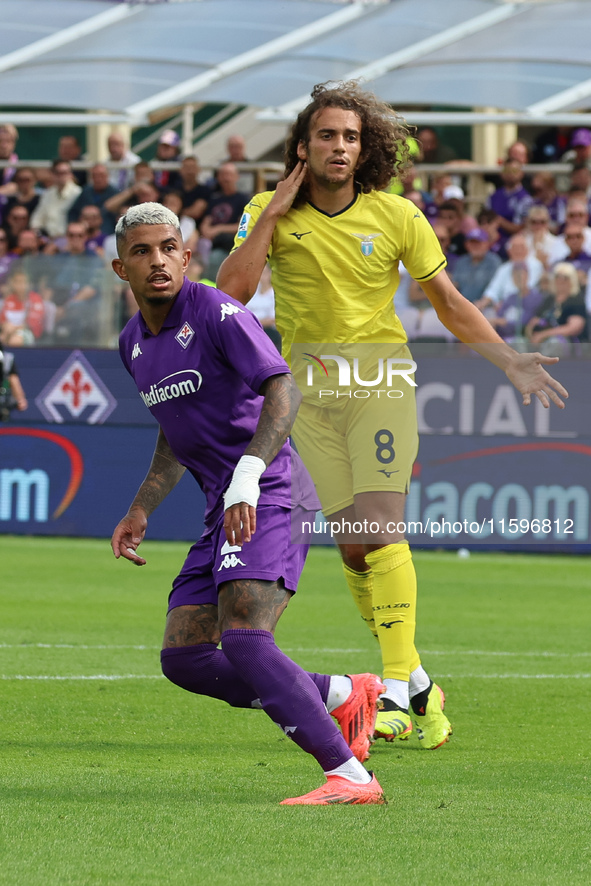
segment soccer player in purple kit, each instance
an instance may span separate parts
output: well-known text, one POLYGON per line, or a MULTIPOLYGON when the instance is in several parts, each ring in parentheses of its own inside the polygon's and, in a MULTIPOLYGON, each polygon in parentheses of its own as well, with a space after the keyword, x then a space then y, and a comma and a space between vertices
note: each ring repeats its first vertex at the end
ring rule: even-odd
POLYGON ((385 689, 376 675, 335 676, 307 673, 280 651, 274 640, 274 629, 297 586, 308 546, 291 543, 291 450, 287 440, 300 398, 287 366, 252 313, 224 293, 184 278, 191 253, 184 248, 177 216, 157 203, 134 206, 119 220, 116 230, 118 256, 112 267, 133 291, 139 310, 120 335, 120 357, 160 427, 151 466, 128 511, 112 533, 113 553, 140 566, 147 562, 136 553, 147 529, 148 517, 188 469, 206 495, 205 533, 191 548, 171 590, 162 654, 162 670, 169 680, 192 692, 223 700, 235 707, 261 707, 297 745, 315 757, 326 775, 325 784, 306 795, 281 801, 286 805, 381 804, 387 802, 375 776, 360 765, 367 757, 377 709, 377 697, 385 689), (328 711, 342 726, 340 732, 328 711))

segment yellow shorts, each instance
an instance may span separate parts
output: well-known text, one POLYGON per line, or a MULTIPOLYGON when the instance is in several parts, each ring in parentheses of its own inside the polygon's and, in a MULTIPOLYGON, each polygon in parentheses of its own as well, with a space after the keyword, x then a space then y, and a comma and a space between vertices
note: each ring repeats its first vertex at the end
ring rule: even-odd
POLYGON ((392 399, 374 390, 362 399, 343 398, 327 407, 304 401, 300 407, 292 433, 293 440, 315 484, 324 515, 329 516, 352 504, 357 493, 379 491, 408 492, 413 464, 418 453, 418 433, 414 389, 406 387, 403 397, 392 399))

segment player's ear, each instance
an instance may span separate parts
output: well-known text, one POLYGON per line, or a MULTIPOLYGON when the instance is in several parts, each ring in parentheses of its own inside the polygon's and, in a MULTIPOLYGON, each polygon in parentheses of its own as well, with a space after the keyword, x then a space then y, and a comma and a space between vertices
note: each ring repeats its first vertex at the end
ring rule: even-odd
POLYGON ((183 252, 183 273, 187 270, 191 257, 192 254, 190 249, 184 249, 183 252))
POLYGON ((299 159, 303 161, 307 160, 307 149, 305 143, 300 139, 297 146, 297 155, 299 159))
POLYGON ((123 264, 121 260, 118 258, 113 260, 112 261, 112 267, 117 276, 124 281, 128 281, 128 277, 123 264))

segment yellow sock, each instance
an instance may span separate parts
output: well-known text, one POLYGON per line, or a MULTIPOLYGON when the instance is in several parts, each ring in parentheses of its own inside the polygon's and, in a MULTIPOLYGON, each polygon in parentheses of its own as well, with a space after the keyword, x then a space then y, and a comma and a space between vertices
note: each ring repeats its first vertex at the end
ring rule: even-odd
POLYGON ((346 581, 354 601, 360 613, 363 620, 367 625, 374 636, 378 641, 378 635, 376 630, 372 607, 373 587, 373 579, 372 572, 368 571, 360 573, 355 571, 343 563, 343 568, 346 581))
POLYGON ((416 576, 408 543, 401 542, 367 553, 365 558, 373 573, 373 613, 383 661, 383 677, 408 681, 410 674, 421 662, 414 644, 416 617, 416 576))

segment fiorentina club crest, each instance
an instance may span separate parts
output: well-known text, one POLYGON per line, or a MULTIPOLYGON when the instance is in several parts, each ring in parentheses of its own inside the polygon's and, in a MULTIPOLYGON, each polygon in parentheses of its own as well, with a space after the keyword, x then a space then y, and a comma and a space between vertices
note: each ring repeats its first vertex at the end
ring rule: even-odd
POLYGON ((66 420, 82 418, 87 424, 102 424, 116 407, 117 402, 98 374, 91 365, 81 351, 75 349, 34 401, 48 422, 62 423, 66 420))
POLYGON ((361 233, 353 233, 352 235, 360 239, 361 241, 361 251, 364 256, 368 257, 374 252, 374 240, 382 234, 378 233, 365 234, 361 233))
POLYGON ((174 338, 180 343, 183 348, 187 348, 194 335, 194 331, 186 321, 174 338))

